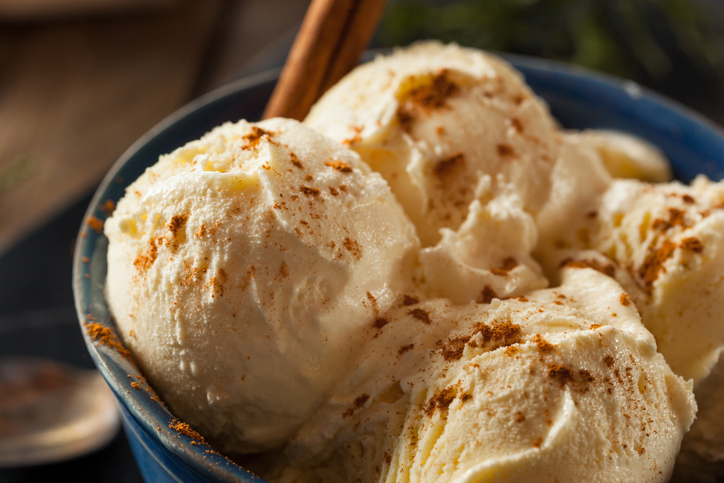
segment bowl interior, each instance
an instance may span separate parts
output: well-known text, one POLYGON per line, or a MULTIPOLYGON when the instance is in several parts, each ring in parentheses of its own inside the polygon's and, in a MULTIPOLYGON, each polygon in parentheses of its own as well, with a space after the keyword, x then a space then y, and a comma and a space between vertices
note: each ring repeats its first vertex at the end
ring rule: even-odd
MULTIPOLYGON (((175 418, 151 391, 145 391, 142 373, 110 343, 88 335, 87 323, 106 328, 114 328, 104 296, 107 242, 97 221, 108 217, 107 200, 116 202, 123 196, 125 188, 157 160, 159 156, 199 137, 221 123, 241 119, 258 120, 276 82, 278 71, 271 71, 231 84, 193 102, 168 118, 135 143, 117 162, 101 184, 86 214, 86 222, 81 228, 75 253, 73 282, 77 310, 87 346, 95 363, 126 411, 141 428, 202 477, 214 481, 261 481, 205 445, 192 443, 193 439, 168 428, 175 418)), ((724 136, 718 127, 698 115, 631 82, 614 79, 557 63, 506 54, 507 59, 524 74, 530 87, 548 103, 552 113, 565 128, 603 128, 619 130, 640 136, 661 148, 670 160, 677 178, 687 182, 700 172, 718 180, 724 175, 724 136)))

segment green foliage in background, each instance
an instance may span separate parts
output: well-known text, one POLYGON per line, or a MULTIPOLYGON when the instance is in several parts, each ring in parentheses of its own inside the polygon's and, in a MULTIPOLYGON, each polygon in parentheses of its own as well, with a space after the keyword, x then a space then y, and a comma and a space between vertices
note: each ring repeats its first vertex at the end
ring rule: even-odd
POLYGON ((514 52, 560 60, 626 77, 657 83, 663 81, 681 66, 719 77, 724 71, 724 26, 716 22, 716 16, 707 11, 705 3, 692 0, 467 0, 451 1, 391 0, 382 21, 378 39, 384 46, 405 45, 419 39, 431 38, 489 50, 514 52))

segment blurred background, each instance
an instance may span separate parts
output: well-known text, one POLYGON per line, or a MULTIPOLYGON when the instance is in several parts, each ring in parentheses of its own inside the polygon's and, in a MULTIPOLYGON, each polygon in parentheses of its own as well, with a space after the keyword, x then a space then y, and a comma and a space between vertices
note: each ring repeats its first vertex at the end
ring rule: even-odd
MULTIPOLYGON (((71 284, 72 249, 86 207, 95 188, 118 157, 146 131, 191 100, 236 79, 282 65, 308 5, 309 0, 0 0, 0 358, 15 355, 39 355, 89 368, 93 366, 83 344, 74 311, 71 284)), ((384 48, 430 37, 495 51, 544 57, 631 79, 693 108, 720 125, 724 124, 724 1, 715 0, 390 0, 372 47, 384 48)), ((0 481, 57 481, 92 473, 95 481, 141 481, 122 433, 107 447, 94 454, 59 464, 0 470, 0 481)))

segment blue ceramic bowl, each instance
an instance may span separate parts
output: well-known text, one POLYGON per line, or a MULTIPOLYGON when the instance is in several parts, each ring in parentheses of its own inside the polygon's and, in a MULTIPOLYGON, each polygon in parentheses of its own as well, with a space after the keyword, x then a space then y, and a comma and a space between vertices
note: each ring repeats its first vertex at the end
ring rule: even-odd
MULTIPOLYGON (((97 230, 97 223, 85 223, 81 228, 74 260, 74 291, 77 311, 87 346, 96 365, 118 398, 131 447, 147 482, 213 482, 228 481, 243 482, 262 481, 209 448, 169 428, 175 417, 145 389, 139 370, 114 347, 88 335, 87 324, 92 323, 107 328, 114 328, 104 296, 107 239, 97 230)), ((560 64, 515 56, 505 57, 524 74, 530 87, 548 103, 554 116, 567 128, 608 128, 632 133, 660 147, 671 161, 677 178, 687 182, 700 172, 719 180, 724 174, 724 132, 702 117, 631 82, 618 80, 560 64)), ((139 176, 163 154, 199 137, 221 123, 241 119, 258 120, 274 86, 278 72, 273 71, 239 81, 211 93, 186 106, 157 126, 132 146, 118 161, 101 184, 86 214, 86 219, 103 219, 108 215, 104 209, 107 200, 118 201, 124 193, 124 188, 139 176)))

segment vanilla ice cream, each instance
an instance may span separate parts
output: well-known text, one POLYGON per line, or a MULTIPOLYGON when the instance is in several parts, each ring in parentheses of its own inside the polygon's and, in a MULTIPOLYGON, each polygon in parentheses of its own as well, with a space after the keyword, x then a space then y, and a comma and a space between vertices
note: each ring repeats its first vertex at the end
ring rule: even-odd
POLYGON ((547 282, 529 253, 537 240, 533 218, 547 199, 550 191, 550 175, 559 153, 558 131, 544 104, 526 86, 520 74, 500 59, 477 50, 433 42, 422 42, 359 66, 326 93, 311 110, 304 123, 349 146, 386 179, 395 195, 416 227, 422 245, 431 249, 423 252, 421 260, 430 297, 453 297, 458 301, 475 300, 486 285, 495 285, 497 295, 516 295, 545 286, 547 282), (489 269, 509 269, 519 267, 514 276, 491 281, 489 269), (515 254, 506 243, 514 236, 495 237, 501 233, 523 233, 515 254), (447 274, 448 280, 430 278, 430 272, 447 274), (483 237, 471 242, 471 232, 481 233, 483 237), (456 292, 456 287, 465 287, 466 295, 456 292), (488 206, 497 198, 503 198, 493 207, 488 206))
POLYGON ((672 179, 671 166, 662 151, 655 146, 639 138, 626 133, 608 130, 585 130, 579 133, 570 133, 570 137, 575 137, 581 142, 593 148, 598 152, 605 167, 614 178, 629 178, 652 182, 666 182, 672 179))
POLYGON ((673 373, 657 350, 654 338, 642 325, 636 309, 618 282, 590 268, 565 268, 562 286, 507 300, 494 299, 488 304, 455 305, 439 300, 393 308, 386 316, 389 320, 353 374, 341 384, 337 396, 315 415, 288 447, 270 472, 272 481, 291 482, 344 481, 429 482, 514 481, 668 481, 683 434, 692 423, 696 406, 688 383, 673 373), (420 321, 413 310, 427 314, 428 322, 420 321), (368 361, 377 361, 373 372, 368 361))
POLYGON ((414 230, 383 179, 361 162, 356 154, 294 121, 276 119, 259 123, 227 124, 165 156, 132 184, 104 228, 109 241, 108 257, 107 298, 122 338, 145 374, 171 410, 225 452, 263 451, 283 444, 320 404, 346 368, 347 360, 374 331, 374 319, 397 298, 397 288, 410 277, 403 275, 405 261, 418 246, 414 230))
MULTIPOLYGON (((120 334, 142 370, 173 412, 227 454, 265 452, 247 463, 273 482, 668 481, 682 440, 697 411, 691 386, 706 380, 724 348, 724 326, 718 324, 723 288, 724 187, 700 178, 690 187, 675 183, 656 185, 616 178, 667 180, 671 173, 661 153, 644 142, 618 132, 563 132, 514 69, 494 56, 454 45, 425 41, 359 67, 323 96, 303 124, 287 120, 227 124, 164 157, 129 187, 104 229, 109 240, 107 298, 120 334)), ((706 400, 707 415, 719 407, 706 400)), ((696 441, 710 442, 702 431, 696 441)))

